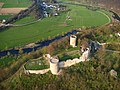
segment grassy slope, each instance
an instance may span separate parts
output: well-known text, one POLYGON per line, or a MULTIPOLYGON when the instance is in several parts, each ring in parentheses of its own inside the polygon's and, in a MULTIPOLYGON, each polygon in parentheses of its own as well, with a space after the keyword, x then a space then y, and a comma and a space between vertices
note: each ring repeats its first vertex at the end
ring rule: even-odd
MULTIPOLYGON (((68 20, 66 20, 66 22, 68 25, 69 26, 64 26, 64 24, 66 17, 68 13, 64 13, 59 16, 55 17, 46 18, 39 22, 35 23, 31 25, 20 27, 13 27, 5 31, 0 33, 0 49, 3 49, 17 46, 24 45, 28 43, 38 41, 44 39, 42 38, 46 39, 48 36, 52 36, 51 37, 58 35, 56 34, 61 34, 62 32, 66 32, 71 30, 71 29, 80 27, 85 26, 89 27, 90 26, 100 26, 108 22, 109 21, 107 17, 102 14, 101 13, 89 10, 84 7, 81 6, 79 7, 69 5, 69 8, 71 8, 70 15, 72 17, 72 21, 68 20)), ((20 23, 25 22, 29 20, 30 20, 30 18, 25 19, 27 18, 21 20, 15 23, 20 23)))
POLYGON ((19 7, 26 7, 30 6, 31 2, 30 0, 0 0, 0 2, 4 2, 5 3, 3 7, 6 8, 19 7))
POLYGON ((0 15, 0 20, 7 19, 11 17, 13 15, 0 15))
POLYGON ((7 57, 2 59, 0 57, 0 68, 6 67, 11 65, 10 64, 16 60, 16 58, 11 57, 7 57))
MULTIPOLYGON (((98 54, 96 59, 93 58, 91 61, 82 63, 82 62, 80 63, 65 69, 61 69, 63 70, 63 74, 60 76, 56 76, 51 74, 50 72, 43 75, 37 74, 39 75, 25 75, 22 70, 13 75, 12 77, 8 79, 1 83, 1 86, 5 87, 1 90, 12 90, 10 89, 17 90, 19 89, 24 90, 59 90, 98 90, 119 90, 120 86, 119 84, 120 82, 120 75, 118 72, 118 77, 116 78, 111 77, 109 72, 112 68, 113 70, 114 65, 117 64, 115 60, 115 58, 119 56, 119 54, 118 53, 115 57, 112 53, 105 53, 105 55, 102 54, 102 60, 101 58, 98 54), (103 59, 103 58, 107 56, 107 58, 103 59), (37 89, 36 88, 37 86, 37 89)), ((119 59, 116 61, 120 61, 119 59)), ((100 55, 101 53, 101 52, 99 53, 100 55)), ((119 68, 119 66, 116 67, 119 68)))
POLYGON ((73 20, 72 24, 73 23, 77 25, 77 27, 82 26, 100 26, 108 22, 108 20, 105 16, 100 13, 86 9, 85 7, 81 7, 81 8, 78 6, 70 6, 71 10, 73 8, 75 8, 71 11, 70 16, 72 16, 73 20))

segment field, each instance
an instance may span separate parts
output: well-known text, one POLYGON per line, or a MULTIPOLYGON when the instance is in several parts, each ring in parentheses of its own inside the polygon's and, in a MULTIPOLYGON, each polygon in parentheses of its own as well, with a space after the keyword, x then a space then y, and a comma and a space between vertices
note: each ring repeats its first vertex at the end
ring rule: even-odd
POLYGON ((0 2, 3 2, 4 3, 3 8, 7 8, 20 7, 27 7, 31 5, 31 1, 29 0, 0 0, 0 2))
POLYGON ((0 14, 4 15, 11 14, 18 14, 21 10, 25 10, 27 8, 3 8, 0 10, 0 14))
POLYGON ((16 14, 20 12, 20 11, 25 9, 33 3, 29 0, 0 0, 0 20, 5 19, 7 19, 14 14, 16 14), (9 15, 10 14, 12 15, 9 15))
MULTIPOLYGON (((45 18, 42 20, 38 22, 27 26, 17 27, 13 27, 6 30, 2 32, 0 32, 0 49, 2 50, 13 47, 18 46, 24 45, 27 44, 38 41, 45 39, 47 39, 49 37, 53 37, 66 32, 70 31, 75 28, 85 27, 89 27, 100 26, 105 24, 111 22, 111 19, 105 14, 100 10, 96 11, 89 10, 82 6, 76 6, 68 5, 68 6, 71 10, 71 11, 64 13, 60 14, 59 16, 53 17, 45 18), (67 15, 68 16, 72 19, 71 20, 67 19, 67 15)), ((26 17, 26 18, 20 20, 15 23, 16 24, 21 24, 26 22, 27 21, 31 21, 31 18, 34 20, 33 17, 26 17)))
POLYGON ((0 15, 0 20, 7 19, 13 15, 0 15))

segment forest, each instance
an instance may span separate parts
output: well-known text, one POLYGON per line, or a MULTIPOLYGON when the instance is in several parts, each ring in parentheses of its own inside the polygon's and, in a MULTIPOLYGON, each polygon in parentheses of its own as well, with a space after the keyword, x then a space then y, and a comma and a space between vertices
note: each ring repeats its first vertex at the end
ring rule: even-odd
POLYGON ((72 0, 70 1, 75 1, 85 3, 94 5, 98 5, 105 8, 110 9, 118 13, 119 13, 120 16, 120 0, 72 0))

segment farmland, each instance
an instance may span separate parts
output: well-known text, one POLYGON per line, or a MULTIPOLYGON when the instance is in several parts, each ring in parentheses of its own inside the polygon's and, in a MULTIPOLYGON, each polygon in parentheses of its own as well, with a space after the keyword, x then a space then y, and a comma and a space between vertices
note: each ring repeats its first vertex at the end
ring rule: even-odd
POLYGON ((7 19, 13 15, 0 15, 0 20, 7 19))
POLYGON ((0 0, 0 20, 6 19, 6 20, 14 14, 16 14, 20 12, 22 10, 24 10, 32 4, 33 3, 29 0, 0 0))
MULTIPOLYGON (((32 42, 41 41, 39 40, 47 39, 49 37, 53 37, 57 35, 61 34, 76 28, 87 27, 91 27, 100 26, 110 22, 111 19, 105 15, 101 13, 103 11, 99 10, 95 11, 89 10, 85 7, 81 6, 76 6, 68 5, 68 6, 71 10, 72 11, 61 13, 59 16, 55 17, 51 17, 45 18, 38 22, 30 25, 19 27, 12 27, 8 29, 3 32, 0 32, 0 49, 3 50, 9 48, 16 47, 14 46, 19 46, 31 43, 32 42), (66 17, 69 15, 71 18, 71 20, 66 19, 66 17)), ((32 16, 30 16, 28 17, 30 18, 26 17, 20 20, 13 24, 21 24, 27 22, 25 21, 30 21, 32 19, 34 20, 32 16)))
POLYGON ((0 0, 0 2, 4 3, 3 8, 7 8, 20 7, 26 7, 30 6, 32 2, 29 0, 0 0))

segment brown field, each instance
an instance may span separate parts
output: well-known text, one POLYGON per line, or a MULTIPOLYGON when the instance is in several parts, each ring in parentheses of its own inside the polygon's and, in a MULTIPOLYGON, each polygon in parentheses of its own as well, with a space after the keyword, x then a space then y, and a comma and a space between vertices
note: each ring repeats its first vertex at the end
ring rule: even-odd
POLYGON ((20 12, 21 10, 25 10, 27 8, 1 8, 0 13, 1 14, 5 15, 6 14, 16 14, 20 12))
POLYGON ((1 2, 0 3, 0 15, 12 14, 16 14, 20 12, 21 10, 25 10, 27 8, 3 8, 1 7, 5 4, 1 2))
POLYGON ((5 3, 0 2, 0 9, 4 4, 5 3))

